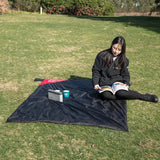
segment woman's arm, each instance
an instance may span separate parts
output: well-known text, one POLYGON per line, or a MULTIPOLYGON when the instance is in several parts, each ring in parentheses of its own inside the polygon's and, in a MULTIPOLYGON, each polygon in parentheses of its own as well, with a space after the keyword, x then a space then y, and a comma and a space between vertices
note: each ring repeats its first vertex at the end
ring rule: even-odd
POLYGON ((101 73, 101 58, 99 54, 96 56, 96 58, 94 64, 92 68, 92 83, 94 87, 95 88, 99 88, 99 87, 95 85, 99 85, 99 82, 101 75, 100 71, 101 73))
POLYGON ((126 85, 130 86, 130 74, 128 70, 129 65, 129 61, 127 58, 125 67, 121 72, 121 74, 123 79, 123 83, 128 84, 126 85))

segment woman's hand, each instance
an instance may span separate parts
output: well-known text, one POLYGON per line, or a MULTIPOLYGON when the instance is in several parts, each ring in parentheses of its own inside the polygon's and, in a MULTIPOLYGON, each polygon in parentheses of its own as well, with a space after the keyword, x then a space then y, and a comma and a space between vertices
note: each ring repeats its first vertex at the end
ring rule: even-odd
POLYGON ((100 90, 101 88, 98 84, 94 86, 95 91, 96 90, 100 90))

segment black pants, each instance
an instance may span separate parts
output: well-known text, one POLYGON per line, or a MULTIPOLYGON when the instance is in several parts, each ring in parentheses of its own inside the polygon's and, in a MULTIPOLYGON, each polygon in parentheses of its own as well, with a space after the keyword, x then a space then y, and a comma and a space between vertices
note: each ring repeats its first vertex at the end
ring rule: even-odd
POLYGON ((111 92, 107 91, 100 93, 100 95, 104 101, 105 99, 109 100, 113 100, 118 99, 125 100, 134 99, 138 99, 142 100, 144 99, 144 95, 136 91, 128 90, 129 91, 123 90, 119 90, 119 92, 118 90, 114 96, 111 92))

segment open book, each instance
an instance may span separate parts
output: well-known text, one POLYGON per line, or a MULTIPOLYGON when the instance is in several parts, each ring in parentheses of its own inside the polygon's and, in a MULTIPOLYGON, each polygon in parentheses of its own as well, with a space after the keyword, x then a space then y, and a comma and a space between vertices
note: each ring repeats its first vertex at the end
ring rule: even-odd
POLYGON ((101 89, 97 91, 100 93, 104 92, 105 91, 109 91, 113 93, 114 94, 119 90, 124 90, 128 91, 128 87, 129 88, 126 84, 119 82, 115 82, 115 84, 114 82, 112 86, 101 86, 101 89))

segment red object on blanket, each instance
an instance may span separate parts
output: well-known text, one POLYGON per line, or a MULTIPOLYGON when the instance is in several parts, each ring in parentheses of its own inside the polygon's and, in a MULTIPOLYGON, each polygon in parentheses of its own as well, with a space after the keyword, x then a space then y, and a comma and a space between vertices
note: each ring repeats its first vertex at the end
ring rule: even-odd
POLYGON ((67 79, 46 79, 42 81, 40 85, 45 85, 46 84, 59 82, 69 80, 67 79))

